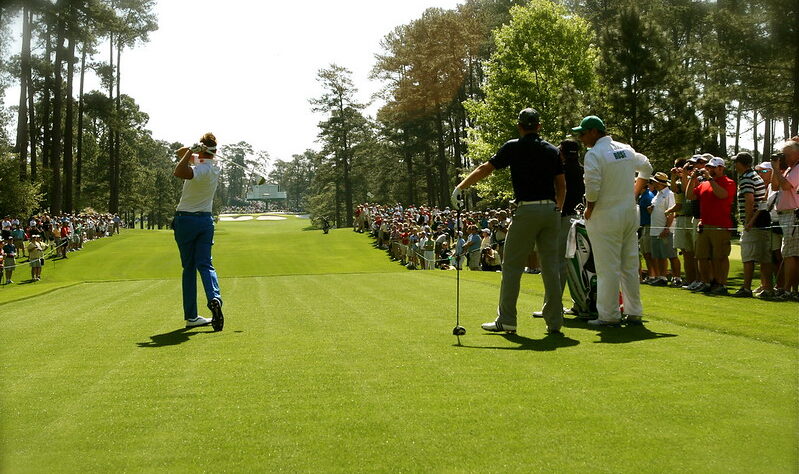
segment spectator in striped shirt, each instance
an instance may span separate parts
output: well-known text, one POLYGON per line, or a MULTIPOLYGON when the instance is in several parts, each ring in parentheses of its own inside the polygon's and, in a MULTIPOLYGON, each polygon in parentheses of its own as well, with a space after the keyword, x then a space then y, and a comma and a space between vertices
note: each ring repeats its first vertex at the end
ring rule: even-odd
POLYGON ((741 256, 744 270, 743 286, 731 296, 738 297, 752 297, 751 283, 754 273, 755 263, 759 263, 761 272, 765 276, 764 281, 768 282, 760 296, 766 298, 773 295, 773 289, 770 284, 772 268, 770 245, 770 218, 766 210, 766 185, 762 178, 753 169, 753 158, 749 153, 741 152, 734 159, 735 168, 738 175, 737 201, 740 221, 744 227, 740 237, 741 256), (761 211, 765 213, 763 217, 763 222, 758 222, 758 217, 761 211))

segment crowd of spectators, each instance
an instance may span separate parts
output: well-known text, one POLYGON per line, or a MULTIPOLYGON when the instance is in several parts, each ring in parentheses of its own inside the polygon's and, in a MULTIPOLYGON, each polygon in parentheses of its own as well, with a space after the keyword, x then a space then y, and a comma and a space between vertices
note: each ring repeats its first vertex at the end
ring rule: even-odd
POLYGON ((30 281, 40 281, 42 268, 47 258, 56 258, 67 259, 70 252, 82 250, 85 242, 119 233, 124 221, 117 215, 91 213, 50 215, 45 213, 32 216, 26 219, 13 216, 5 216, 0 223, 0 232, 2 239, 2 246, 0 246, 0 280, 4 285, 14 283, 14 272, 26 267, 30 267, 31 275, 30 281))
MULTIPOLYGON (((783 143, 771 160, 755 164, 751 154, 741 152, 730 161, 708 154, 695 155, 688 159, 676 159, 670 172, 656 172, 638 201, 641 219, 639 249, 644 262, 641 269, 641 282, 653 286, 670 286, 704 294, 759 298, 777 301, 799 301, 799 164, 799 137, 783 143), (739 231, 743 278, 743 285, 731 294, 728 288, 732 237, 739 231), (760 267, 760 285, 754 290, 752 282, 756 265, 760 267), (736 182, 727 175, 737 176, 736 182)), ((456 211, 446 208, 367 204, 356 206, 354 231, 372 233, 379 247, 411 269, 451 269, 456 267, 492 271, 501 270, 504 241, 512 214, 509 209, 461 212, 464 232, 457 231, 456 211)), ((531 252, 526 272, 538 273, 535 252, 531 252)))
MULTIPOLYGON (((468 269, 478 271, 500 271, 505 239, 510 221, 511 212, 507 209, 497 209, 482 211, 461 211, 462 231, 457 231, 457 213, 449 208, 440 209, 436 207, 414 206, 404 207, 400 204, 393 206, 383 206, 368 203, 356 206, 354 231, 370 233, 375 239, 377 247, 388 251, 392 259, 397 260, 410 269, 468 269)), ((527 272, 539 272, 530 267, 527 272)))
POLYGON ((799 180, 799 140, 786 141, 772 160, 756 164, 749 153, 739 153, 730 161, 709 154, 695 155, 688 159, 676 159, 670 173, 657 172, 639 198, 641 225, 639 246, 645 265, 641 272, 643 283, 655 286, 670 286, 705 294, 740 297, 754 297, 778 301, 799 301, 797 286, 799 279, 799 230, 797 226, 799 203, 796 192, 799 180), (739 230, 743 280, 741 287, 732 293, 728 289, 730 242, 739 230), (752 290, 755 265, 760 266, 760 285, 752 290), (729 177, 734 172, 737 182, 729 177))

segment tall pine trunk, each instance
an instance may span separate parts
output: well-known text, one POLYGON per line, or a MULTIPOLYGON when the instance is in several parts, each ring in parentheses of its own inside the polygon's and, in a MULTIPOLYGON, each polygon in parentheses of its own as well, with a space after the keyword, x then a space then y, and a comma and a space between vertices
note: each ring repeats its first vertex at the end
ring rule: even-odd
POLYGON ((736 122, 735 137, 734 152, 737 156, 740 150, 740 131, 742 115, 742 110, 743 108, 741 103, 739 101, 736 114, 736 122))
POLYGON ((84 104, 83 99, 86 57, 86 50, 88 46, 85 42, 82 46, 81 65, 79 88, 78 107, 77 140, 76 172, 75 175, 75 209, 82 209, 82 196, 81 192, 82 182, 82 163, 83 141, 83 110, 84 104))
POLYGON ((63 161, 64 175, 64 210, 71 213, 75 208, 73 198, 73 141, 74 129, 73 125, 74 115, 73 86, 74 67, 75 57, 75 42, 74 35, 70 35, 66 60, 68 61, 67 72, 66 97, 66 103, 64 131, 64 157, 63 161))
POLYGON ((121 158, 120 154, 121 130, 121 125, 120 121, 121 115, 121 94, 120 90, 121 70, 121 52, 123 45, 118 36, 117 41, 116 83, 115 114, 117 124, 114 134, 114 147, 113 154, 115 177, 114 175, 115 191, 113 204, 108 211, 115 214, 119 212, 119 206, 121 190, 121 158))
POLYGON ((756 163, 759 159, 758 140, 758 117, 757 110, 753 110, 753 153, 756 163))
POLYGON ((27 87, 31 73, 30 56, 31 26, 28 20, 29 16, 29 9, 26 5, 23 9, 22 19, 23 25, 23 34, 20 61, 21 70, 20 73, 20 93, 17 126, 17 136, 16 147, 19 153, 19 177, 22 182, 27 179, 28 144, 29 140, 27 103, 28 101, 28 94, 27 87))
MULTIPOLYGON (((116 118, 114 113, 112 112, 109 118, 108 135, 107 133, 108 169, 109 195, 108 206, 109 211, 114 208, 116 200, 116 194, 117 190, 115 181, 116 173, 114 158, 114 131, 116 128, 116 118)), ((109 49, 110 53, 109 60, 111 75, 109 83, 109 102, 113 104, 114 74, 114 37, 113 32, 109 34, 109 49)))
POLYGON ((443 208, 446 204, 449 192, 449 179, 445 145, 443 119, 440 106, 436 106, 437 111, 435 119, 437 128, 436 131, 437 158, 436 162, 438 182, 437 183, 437 191, 434 204, 443 208))
POLYGON ((436 200, 435 171, 430 143, 424 145, 424 157, 426 180, 427 195, 426 198, 427 203, 432 205, 435 198, 436 200))
POLYGON ((56 214, 61 213, 63 200, 62 191, 61 171, 62 135, 62 115, 63 101, 62 86, 63 80, 61 70, 65 52, 64 41, 66 27, 64 17, 65 13, 63 7, 66 2, 61 0, 58 4, 61 16, 58 20, 57 36, 55 48, 56 52, 54 65, 53 86, 54 85, 51 142, 50 148, 51 180, 50 200, 51 206, 51 213, 56 214))
MULTIPOLYGON (((35 117, 35 89, 31 73, 27 77, 29 128, 30 154, 31 182, 36 182, 38 177, 37 160, 37 144, 39 135, 35 117)), ((29 11, 27 20, 30 26, 33 22, 33 12, 29 11)))
POLYGON ((764 127, 765 125, 763 144, 763 152, 762 156, 766 157, 770 156, 770 152, 772 145, 772 120, 770 117, 764 116, 764 127))
MULTIPOLYGON (((53 83, 52 75, 53 71, 46 70, 44 81, 44 88, 42 96, 42 115, 40 119, 42 126, 42 168, 50 168, 50 146, 51 141, 50 124, 51 91, 53 90, 53 83)), ((52 21, 48 25, 46 34, 45 61, 46 67, 53 67, 51 66, 52 46, 52 34, 53 30, 52 21)))
POLYGON ((407 178, 407 197, 406 206, 416 202, 415 193, 415 180, 413 162, 413 155, 409 149, 408 136, 407 131, 403 129, 403 142, 402 140, 403 158, 406 166, 407 178))

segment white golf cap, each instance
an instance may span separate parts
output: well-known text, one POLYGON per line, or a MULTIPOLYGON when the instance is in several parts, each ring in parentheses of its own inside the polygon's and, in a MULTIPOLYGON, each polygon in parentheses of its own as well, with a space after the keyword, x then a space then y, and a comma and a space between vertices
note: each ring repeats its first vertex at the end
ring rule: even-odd
POLYGON ((762 169, 773 170, 772 164, 769 162, 763 162, 755 166, 758 169, 762 169))
POLYGON ((708 164, 705 166, 710 167, 726 167, 725 162, 722 158, 718 157, 713 157, 713 158, 709 160, 708 164))

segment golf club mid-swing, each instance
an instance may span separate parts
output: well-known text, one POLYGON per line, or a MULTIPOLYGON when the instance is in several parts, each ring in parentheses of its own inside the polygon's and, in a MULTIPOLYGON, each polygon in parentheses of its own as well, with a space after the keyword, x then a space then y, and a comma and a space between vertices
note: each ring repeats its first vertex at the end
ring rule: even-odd
POLYGON ((217 160, 236 167, 251 175, 259 175, 258 185, 263 185, 266 181, 265 176, 269 173, 266 173, 262 170, 253 168, 252 170, 242 165, 216 153, 216 147, 208 147, 200 143, 196 143, 190 147, 190 151, 193 153, 203 152, 212 155, 217 160))

